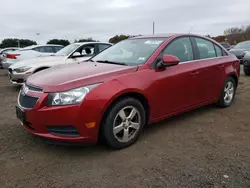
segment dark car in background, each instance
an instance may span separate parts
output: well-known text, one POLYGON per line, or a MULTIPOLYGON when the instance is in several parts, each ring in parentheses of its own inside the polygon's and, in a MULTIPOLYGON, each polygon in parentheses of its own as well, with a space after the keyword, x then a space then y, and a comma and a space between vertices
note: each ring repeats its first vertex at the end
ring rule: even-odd
POLYGON ((243 61, 244 71, 245 75, 250 76, 250 51, 247 51, 243 59, 243 61))
POLYGON ((244 56, 246 55, 247 51, 250 51, 250 41, 244 41, 246 42, 241 42, 236 45, 235 47, 230 50, 230 53, 234 54, 241 62, 242 64, 244 56))
POLYGON ((229 51, 232 47, 229 43, 223 42, 219 43, 226 49, 229 51))

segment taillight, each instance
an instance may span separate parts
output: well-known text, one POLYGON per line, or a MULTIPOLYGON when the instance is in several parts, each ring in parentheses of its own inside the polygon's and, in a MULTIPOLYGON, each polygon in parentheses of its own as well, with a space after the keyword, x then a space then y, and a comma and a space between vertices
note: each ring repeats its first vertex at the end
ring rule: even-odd
POLYGON ((7 58, 12 59, 16 59, 17 56, 20 56, 20 54, 7 54, 7 58))

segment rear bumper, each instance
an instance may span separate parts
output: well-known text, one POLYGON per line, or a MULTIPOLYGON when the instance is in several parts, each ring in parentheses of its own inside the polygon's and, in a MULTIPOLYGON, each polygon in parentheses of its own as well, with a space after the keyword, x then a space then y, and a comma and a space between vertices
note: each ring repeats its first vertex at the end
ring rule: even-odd
POLYGON ((14 60, 4 60, 2 63, 2 67, 5 69, 7 69, 12 65, 18 61, 14 60))

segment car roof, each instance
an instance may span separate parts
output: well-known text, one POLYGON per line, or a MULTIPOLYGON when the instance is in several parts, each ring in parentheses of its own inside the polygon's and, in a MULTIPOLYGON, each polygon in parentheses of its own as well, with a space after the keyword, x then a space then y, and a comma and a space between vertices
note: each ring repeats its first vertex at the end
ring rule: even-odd
POLYGON ((49 46, 57 46, 62 47, 63 45, 50 44, 47 44, 43 45, 34 45, 28 46, 22 49, 27 49, 25 50, 29 49, 32 49, 36 47, 40 47, 49 46))
POLYGON ((111 43, 105 42, 77 42, 75 43, 71 43, 73 44, 77 44, 81 45, 86 44, 93 44, 97 43, 104 44, 108 44, 113 45, 111 43))
POLYGON ((187 36, 192 36, 207 38, 205 37, 200 35, 188 33, 168 33, 164 34, 160 34, 146 35, 137 36, 129 39, 133 39, 146 38, 167 38, 172 37, 187 36))

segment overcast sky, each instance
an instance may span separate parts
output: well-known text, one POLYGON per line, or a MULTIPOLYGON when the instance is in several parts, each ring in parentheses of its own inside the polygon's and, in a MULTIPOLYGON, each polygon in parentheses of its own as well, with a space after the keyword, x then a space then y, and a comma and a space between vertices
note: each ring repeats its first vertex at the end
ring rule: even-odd
POLYGON ((174 32, 183 33, 188 32, 193 26, 192 33, 203 34, 209 34, 213 36, 223 34, 224 29, 231 27, 250 24, 250 0, 0 0, 0 40, 9 37, 27 38, 35 40, 39 43, 44 43, 48 40, 54 38, 64 38, 72 41, 75 39, 91 37, 97 40, 106 41, 111 37, 117 34, 129 34, 133 35, 140 34, 152 34, 152 22, 155 21, 155 33, 170 33, 174 32), (40 36, 35 34, 40 32, 40 36))

